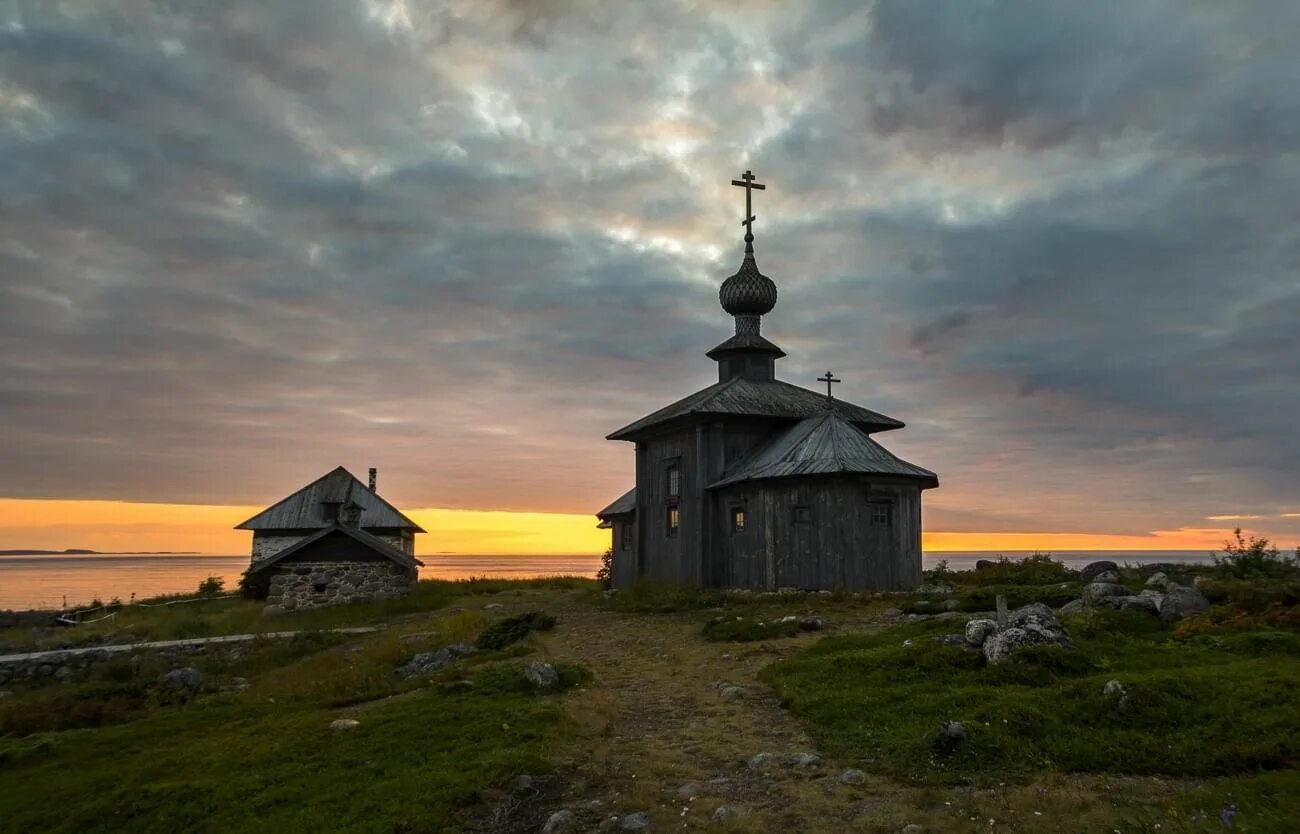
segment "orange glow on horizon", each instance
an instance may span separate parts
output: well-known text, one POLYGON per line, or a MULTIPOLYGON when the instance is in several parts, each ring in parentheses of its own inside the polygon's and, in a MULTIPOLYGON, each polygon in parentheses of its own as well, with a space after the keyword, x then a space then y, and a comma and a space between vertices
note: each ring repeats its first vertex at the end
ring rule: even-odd
MULTIPOLYGON (((249 552, 251 533, 231 528, 259 511, 262 507, 191 505, 85 500, 0 499, 0 549, 34 548, 43 549, 87 548, 104 552, 158 551, 189 551, 212 554, 237 555, 249 552)), ((597 554, 609 547, 609 531, 597 529, 592 515, 423 508, 403 511, 429 532, 416 538, 418 554, 506 555, 597 554)), ((1155 531, 1145 536, 1078 533, 964 532, 925 531, 922 547, 928 552, 975 551, 982 552, 1096 550, 1218 550, 1232 531, 1228 528, 1190 528, 1171 531, 1155 531)))

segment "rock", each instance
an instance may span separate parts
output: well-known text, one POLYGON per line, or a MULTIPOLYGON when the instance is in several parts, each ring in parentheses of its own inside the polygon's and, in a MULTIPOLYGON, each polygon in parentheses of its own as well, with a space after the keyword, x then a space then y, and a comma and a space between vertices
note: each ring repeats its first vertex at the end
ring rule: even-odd
POLYGON ((228 691, 242 692, 250 688, 250 683, 246 678, 240 677, 233 677, 225 688, 228 691))
POLYGON ((934 742, 934 749, 945 756, 955 751, 966 738, 966 734, 961 722, 949 721, 940 726, 934 742))
POLYGON ((736 686, 725 686, 720 691, 721 698, 725 701, 734 701, 743 698, 745 693, 742 687, 736 686))
POLYGON ((812 768, 819 767, 822 761, 820 757, 816 754, 806 752, 793 754, 788 759, 789 763, 796 767, 812 768))
POLYGON ((164 685, 174 689, 194 691, 201 689, 205 682, 205 675, 194 667, 184 667, 170 671, 162 675, 161 681, 164 685))
POLYGON ((1129 592, 1124 586, 1114 583, 1102 583, 1091 583, 1085 586, 1082 593, 1082 600, 1088 604, 1096 604, 1109 597, 1126 596, 1129 592))
POLYGON ((450 665, 460 658, 474 651, 474 647, 467 644, 455 644, 430 652, 417 654, 404 664, 395 670, 394 675, 400 680, 431 673, 450 665))
POLYGON ((262 610, 261 615, 262 617, 271 618, 281 616, 288 613, 288 609, 282 605, 276 604, 266 605, 262 610))
POLYGON ((955 599, 949 599, 951 600, 946 600, 942 603, 941 608, 944 611, 959 611, 961 607, 960 601, 955 599))
POLYGON ((1121 579, 1117 571, 1104 571, 1103 572, 1095 576, 1092 581, 1102 583, 1119 583, 1121 579))
POLYGON ((688 799, 695 797, 699 793, 700 788, 697 782, 689 782, 680 786, 675 792, 678 797, 688 799))
POLYGON ((1153 616, 1158 615, 1158 606, 1155 598, 1148 596, 1138 596, 1131 595, 1119 597, 1109 597, 1102 601, 1106 606, 1120 610, 1149 614, 1153 616))
POLYGON ((900 831, 900 834, 923 834, 924 828, 918 824, 913 823, 905 825, 900 831))
POLYGON ((842 784, 851 785, 860 785, 865 783, 866 779, 866 775, 864 771, 857 769, 845 769, 839 776, 839 780, 842 784))
POLYGON ((1106 560, 1091 562, 1080 571, 1080 577, 1083 582, 1088 583, 1092 582, 1097 575, 1107 572, 1118 572, 1119 568, 1115 562, 1106 560))
POLYGON ((966 639, 965 634, 946 634, 936 636, 935 641, 942 645, 966 649, 970 647, 966 639))
POLYGON ((723 805, 715 809, 711 820, 715 823, 721 823, 735 818, 739 816, 739 807, 728 805, 723 805))
POLYGON ((1171 584, 1167 588, 1165 596, 1159 605, 1159 617, 1166 622, 1171 622, 1179 620, 1190 613, 1205 613, 1210 611, 1211 605, 1206 597, 1197 588, 1171 584))
POLYGON ((1082 614, 1087 610, 1087 606, 1082 599, 1070 601, 1057 610, 1057 614, 1064 616, 1082 614))
POLYGON ((981 647, 987 638, 997 631, 997 624, 993 619, 979 618, 968 621, 965 631, 964 638, 967 643, 974 647, 981 647))
POLYGON ((622 817, 619 824, 620 829, 627 831, 641 831, 649 829, 653 818, 649 812, 636 812, 622 817))
POLYGON ((574 815, 572 811, 566 809, 554 812, 547 820, 542 829, 543 834, 559 834, 563 832, 572 830, 574 823, 574 815))
POLYGON ((949 583, 941 582, 927 582, 918 587, 916 592, 922 594, 951 594, 955 592, 955 587, 949 583))
POLYGON ((992 664, 1002 662, 1008 659, 1018 650, 1026 646, 1041 645, 1070 645, 1069 636, 1062 627, 1050 628, 1035 622, 1028 622, 1022 627, 1010 627, 988 637, 983 644, 982 651, 987 661, 992 664))
POLYGON ((806 616, 798 620, 798 625, 801 631, 820 631, 825 629, 826 625, 825 621, 821 617, 813 616, 806 616))
POLYGON ((775 754, 764 752, 755 755, 748 760, 747 765, 750 769, 758 770, 763 768, 770 762, 776 758, 775 754))
POLYGON ((721 660, 725 661, 729 661, 733 660, 733 655, 729 652, 724 652, 721 656, 721 660))
POLYGON ((1169 582, 1168 576, 1163 572, 1158 571, 1147 578, 1144 584, 1148 588, 1164 589, 1169 582))
POLYGON ((529 774, 521 774, 514 779, 512 783, 512 790, 517 792, 530 789, 533 785, 534 780, 529 774))
POLYGON ((980 559, 975 562, 975 571, 981 571, 988 570, 996 567, 997 563, 991 560, 984 559, 980 559))
POLYGON ((1023 627, 1030 624, 1036 624, 1044 626, 1059 627, 1059 622, 1054 611, 1048 606, 1040 602, 1035 602, 1016 609, 1008 614, 1008 625, 1014 627, 1023 627))
POLYGON ((359 726, 360 722, 354 719, 338 719, 330 722, 328 729, 335 732, 351 730, 359 726))
POLYGON ((1127 692, 1119 680, 1112 679, 1105 684, 1103 688, 1103 696, 1108 699, 1116 699, 1124 696, 1127 692))
POLYGON ((559 684, 559 675, 551 664, 537 661, 529 663, 524 670, 524 677, 536 688, 540 690, 550 690, 559 684))
POLYGON ((491 603, 483 606, 483 610, 494 610, 504 608, 504 605, 500 603, 491 603))

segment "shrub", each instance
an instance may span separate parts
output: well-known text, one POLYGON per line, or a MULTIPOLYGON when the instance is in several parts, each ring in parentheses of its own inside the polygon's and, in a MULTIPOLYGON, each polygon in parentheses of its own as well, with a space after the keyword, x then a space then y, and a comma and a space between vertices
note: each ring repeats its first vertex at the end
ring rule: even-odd
POLYGON ((1078 574, 1046 553, 1036 553, 1022 559, 1014 560, 1001 557, 990 566, 981 569, 954 574, 959 584, 970 585, 1046 585, 1078 580, 1078 574))
POLYGON ((555 617, 540 611, 534 611, 504 619, 492 624, 480 634, 475 644, 477 648, 484 650, 499 650, 526 637, 529 632, 534 630, 543 631, 552 629, 557 622, 555 617))
POLYGON ((1212 554, 1217 573, 1222 577, 1240 579, 1263 578, 1286 576, 1297 571, 1297 557, 1281 555, 1277 547, 1266 538, 1252 536, 1248 539, 1244 538, 1240 527, 1233 531, 1233 539, 1224 541, 1223 556, 1212 554))
POLYGON ((597 572, 595 578, 603 589, 610 589, 612 582, 612 571, 613 551, 612 547, 606 550, 602 555, 601 562, 601 566, 597 572))
POLYGON ((201 596, 214 596, 220 594, 224 590, 225 584, 224 578, 215 576, 209 576, 199 583, 197 593, 201 596))

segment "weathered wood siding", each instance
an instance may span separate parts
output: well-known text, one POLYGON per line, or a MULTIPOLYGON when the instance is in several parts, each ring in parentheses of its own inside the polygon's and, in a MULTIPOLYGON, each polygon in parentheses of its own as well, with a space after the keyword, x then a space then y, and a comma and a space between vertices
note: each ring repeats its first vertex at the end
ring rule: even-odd
POLYGON ((619 588, 625 587, 635 582, 637 575, 636 549, 637 531, 635 516, 626 516, 611 520, 612 528, 611 544, 613 557, 611 575, 612 587, 619 588), (630 537, 627 548, 623 548, 624 531, 630 527, 630 537))
POLYGON ((288 566, 292 564, 303 563, 374 562, 388 562, 388 559, 342 532, 335 532, 326 535, 322 538, 305 546, 300 550, 284 558, 280 565, 288 566))
POLYGON ((920 582, 920 491, 915 485, 868 483, 856 478, 749 482, 719 492, 718 536, 727 570, 723 585, 771 590, 788 587, 859 591, 909 588, 920 582), (888 527, 871 524, 871 500, 892 501, 892 518, 888 527), (745 510, 745 531, 733 531, 732 510, 740 506, 745 510), (806 523, 794 520, 796 506, 808 507, 812 519, 806 523))

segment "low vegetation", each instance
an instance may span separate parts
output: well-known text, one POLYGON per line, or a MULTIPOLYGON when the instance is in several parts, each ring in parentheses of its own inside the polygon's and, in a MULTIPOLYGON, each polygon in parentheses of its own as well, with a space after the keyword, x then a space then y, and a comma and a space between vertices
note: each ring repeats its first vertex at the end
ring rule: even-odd
POLYGON ((495 622, 481 633, 475 643, 476 648, 483 650, 500 650, 524 638, 532 631, 548 631, 556 625, 555 617, 540 611, 532 611, 521 615, 511 617, 495 622))
POLYGON ((702 630, 702 635, 705 639, 714 641, 750 642, 768 639, 795 636, 800 630, 798 623, 792 618, 763 619, 755 617, 734 617, 728 616, 715 618, 707 623, 702 630))

